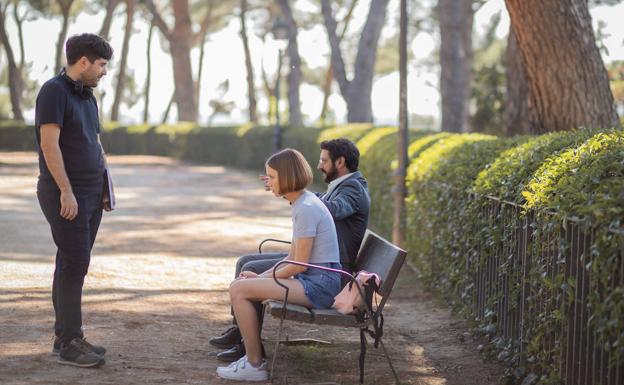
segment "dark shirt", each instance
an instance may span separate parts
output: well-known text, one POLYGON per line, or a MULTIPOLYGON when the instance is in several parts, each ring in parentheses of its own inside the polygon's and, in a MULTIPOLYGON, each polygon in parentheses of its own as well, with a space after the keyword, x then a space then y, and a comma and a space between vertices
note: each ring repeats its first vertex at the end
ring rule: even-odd
POLYGON ((355 266, 355 261, 362 241, 367 228, 370 205, 370 199, 367 186, 367 182, 360 172, 355 172, 343 181, 328 194, 324 193, 317 194, 329 210, 334 220, 339 244, 340 259, 343 269, 352 270, 355 266))
POLYGON ((65 76, 61 74, 49 80, 42 86, 36 99, 35 116, 35 126, 39 155, 40 181, 55 183, 48 168, 40 146, 41 141, 40 128, 42 124, 57 124, 60 128, 59 144, 63 159, 66 172, 72 186, 87 185, 103 183, 104 163, 101 147, 96 136, 100 133, 99 114, 96 100, 92 93, 79 93, 65 76))

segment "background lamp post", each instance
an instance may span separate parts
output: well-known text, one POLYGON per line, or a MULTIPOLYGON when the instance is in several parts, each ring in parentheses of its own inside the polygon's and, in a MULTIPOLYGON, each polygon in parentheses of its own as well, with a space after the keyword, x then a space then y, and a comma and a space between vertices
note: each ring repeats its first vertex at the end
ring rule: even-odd
POLYGON ((289 40, 289 26, 281 17, 277 17, 274 21, 271 30, 274 39, 278 44, 278 60, 276 77, 274 89, 275 107, 275 124, 273 142, 274 152, 279 151, 282 147, 282 129, 280 124, 279 107, 281 71, 283 60, 283 52, 289 40))

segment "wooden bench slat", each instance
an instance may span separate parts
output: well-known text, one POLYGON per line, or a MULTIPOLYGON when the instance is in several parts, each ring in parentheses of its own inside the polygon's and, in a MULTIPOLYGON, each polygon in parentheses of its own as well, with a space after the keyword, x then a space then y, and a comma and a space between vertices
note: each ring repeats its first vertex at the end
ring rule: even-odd
POLYGON ((358 327, 365 326, 365 323, 361 323, 357 321, 355 315, 345 315, 340 313, 333 308, 331 309, 313 309, 312 312, 314 319, 314 323, 327 325, 349 327, 358 327))
MULTIPOLYGON (((288 304, 286 307, 286 320, 287 320, 324 325, 348 327, 358 327, 365 326, 365 324, 358 322, 354 315, 344 315, 338 312, 334 309, 310 309, 298 305, 288 304)), ((270 314, 275 317, 279 318, 282 316, 283 302, 274 300, 268 300, 265 303, 270 314)))
MULTIPOLYGON (((286 304, 286 317, 285 319, 294 321, 310 323, 314 322, 314 318, 313 315, 309 309, 303 306, 291 304, 286 304)), ((264 303, 267 307, 267 311, 274 317, 281 318, 283 309, 283 302, 274 300, 269 300, 264 303)))

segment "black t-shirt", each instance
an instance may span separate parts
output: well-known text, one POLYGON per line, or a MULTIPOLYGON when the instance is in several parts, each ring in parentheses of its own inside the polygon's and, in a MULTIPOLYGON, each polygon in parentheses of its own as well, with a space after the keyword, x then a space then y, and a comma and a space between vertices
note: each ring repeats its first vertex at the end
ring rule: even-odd
POLYGON ((101 183, 105 167, 101 147, 96 136, 100 133, 99 114, 96 100, 92 93, 80 93, 63 73, 45 82, 40 90, 36 100, 35 117, 35 125, 39 156, 40 180, 48 182, 54 182, 46 163, 40 145, 41 141, 40 128, 42 124, 57 124, 60 128, 59 143, 64 162, 65 169, 72 186, 101 183))

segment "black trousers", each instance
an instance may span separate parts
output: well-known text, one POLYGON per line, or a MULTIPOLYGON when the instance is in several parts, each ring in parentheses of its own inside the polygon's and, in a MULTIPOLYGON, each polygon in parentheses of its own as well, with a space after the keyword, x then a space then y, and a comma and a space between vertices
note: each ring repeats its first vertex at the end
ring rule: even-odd
POLYGON ((56 264, 53 282, 52 297, 55 314, 55 335, 64 343, 68 342, 77 337, 83 338, 81 303, 83 284, 89 267, 91 252, 102 217, 102 184, 91 184, 87 186, 73 187, 75 197, 78 203, 78 216, 70 221, 60 217, 60 191, 54 182, 39 181, 37 188, 37 196, 44 215, 50 226, 54 242, 57 248, 56 257, 56 264))

